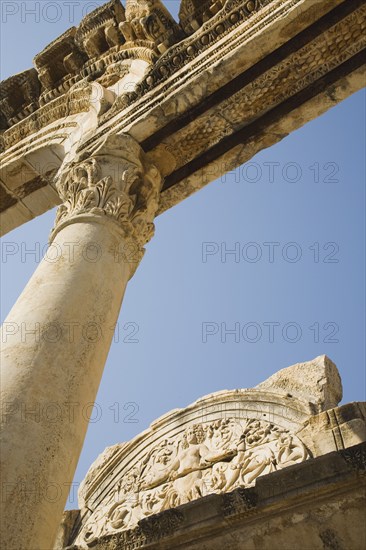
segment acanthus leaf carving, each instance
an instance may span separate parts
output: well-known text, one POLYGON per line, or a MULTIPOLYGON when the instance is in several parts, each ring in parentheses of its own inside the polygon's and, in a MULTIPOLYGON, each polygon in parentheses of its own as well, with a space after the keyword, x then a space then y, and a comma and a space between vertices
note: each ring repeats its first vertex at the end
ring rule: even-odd
POLYGON ((142 255, 144 245, 152 238, 154 231, 153 221, 158 208, 159 196, 162 180, 158 170, 149 161, 138 144, 128 135, 116 136, 110 136, 91 152, 84 152, 76 161, 61 167, 57 179, 56 186, 63 203, 58 209, 54 228, 51 234, 51 240, 66 225, 87 219, 93 219, 113 222, 123 237, 137 245, 142 255))

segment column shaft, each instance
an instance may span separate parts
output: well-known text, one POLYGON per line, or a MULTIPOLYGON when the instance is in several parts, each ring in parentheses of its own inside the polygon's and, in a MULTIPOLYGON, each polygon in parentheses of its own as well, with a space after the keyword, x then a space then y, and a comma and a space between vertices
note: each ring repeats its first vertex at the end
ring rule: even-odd
POLYGON ((161 180, 156 168, 150 165, 139 145, 127 136, 113 136, 86 157, 65 167, 58 180, 58 188, 64 203, 59 209, 53 234, 52 251, 44 258, 4 323, 2 339, 1 378, 2 417, 1 434, 2 483, 1 490, 1 548, 5 550, 51 550, 62 515, 86 433, 88 422, 112 340, 127 283, 141 259, 144 245, 153 234, 153 219, 156 211, 161 180))

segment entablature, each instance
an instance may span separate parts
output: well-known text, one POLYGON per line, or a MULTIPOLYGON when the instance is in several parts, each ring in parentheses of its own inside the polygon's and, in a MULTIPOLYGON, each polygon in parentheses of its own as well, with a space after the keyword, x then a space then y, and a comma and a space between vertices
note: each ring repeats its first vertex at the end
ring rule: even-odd
POLYGON ((128 133, 138 141, 165 177, 160 203, 160 213, 173 206, 206 184, 250 159, 258 151, 273 144, 363 86, 366 8, 364 0, 322 2, 311 0, 228 0, 224 2, 182 2, 179 26, 161 2, 127 2, 126 11, 118 0, 113 0, 86 17, 77 28, 72 28, 35 58, 36 68, 6 80, 1 86, 3 113, 1 190, 4 233, 58 204, 59 200, 53 186, 53 178, 66 156, 90 146, 108 133, 128 133), (45 159, 56 150, 53 171, 44 171, 45 159), (31 162, 35 174, 22 167, 31 162), (11 94, 15 86, 19 94, 11 94))

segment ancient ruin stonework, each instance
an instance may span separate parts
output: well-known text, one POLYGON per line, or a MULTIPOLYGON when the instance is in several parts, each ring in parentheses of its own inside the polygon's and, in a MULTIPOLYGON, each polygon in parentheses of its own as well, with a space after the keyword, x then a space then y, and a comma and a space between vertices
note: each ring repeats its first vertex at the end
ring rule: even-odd
MULTIPOLYGON (((229 544, 232 549, 280 547, 282 539, 273 532, 270 542, 265 542, 267 526, 263 519, 271 510, 271 501, 278 499, 277 522, 283 522, 285 533, 290 523, 304 522, 308 539, 317 541, 311 548, 322 548, 321 541, 329 537, 339 541, 345 535, 344 523, 333 529, 341 501, 341 486, 347 476, 327 463, 336 460, 334 452, 339 454, 347 472, 349 467, 362 474, 365 468, 366 416, 365 403, 336 407, 343 394, 341 382, 336 366, 323 355, 312 361, 285 368, 252 390, 223 391, 204 397, 186 409, 173 411, 154 422, 150 428, 129 442, 107 449, 92 466, 79 491, 80 512, 68 512, 61 528, 57 550, 69 545, 73 550, 86 549, 175 548, 182 539, 182 548, 219 548, 223 537, 232 537, 237 523, 243 531, 239 517, 256 518, 259 527, 245 527, 245 537, 239 532, 229 544), (213 515, 214 498, 218 498, 215 513, 222 526, 219 536, 210 524, 209 539, 198 518, 193 522, 194 510, 207 508, 213 515), (316 503, 309 504, 306 497, 307 485, 326 484, 326 477, 340 477, 333 489, 333 495, 316 496, 316 503), (327 522, 321 530, 309 516, 312 505, 324 508, 322 513, 327 515, 327 522), (285 512, 287 498, 291 501, 294 481, 297 488, 297 503, 291 503, 290 512, 285 512), (194 543, 181 537, 186 525, 194 531, 194 543), (262 512, 258 504, 260 498, 267 501, 262 512), (65 536, 65 526, 71 517, 72 523, 65 536), (306 513, 297 511, 298 506, 306 509, 306 513), (286 514, 293 517, 286 525, 286 514), (315 473, 316 469, 321 473, 319 480, 315 473), (261 493, 261 487, 266 487, 266 494, 261 493), (205 542, 198 544, 202 536, 205 542)), ((361 505, 361 494, 350 488, 347 506, 361 505)), ((356 548, 366 531, 362 530, 344 541, 356 548)), ((291 549, 291 542, 286 542, 283 547, 291 549)))
MULTIPOLYGON (((87 429, 87 420, 76 414, 75 423, 21 422, 19 402, 29 410, 55 403, 92 403, 95 399, 127 284, 133 274, 154 231, 154 218, 311 120, 364 86, 366 6, 363 0, 182 0, 179 21, 175 21, 161 0, 110 0, 56 39, 34 58, 34 67, 0 83, 0 200, 2 235, 58 205, 58 212, 50 239, 63 252, 58 266, 43 260, 6 319, 6 324, 39 323, 44 329, 40 341, 21 341, 20 332, 6 339, 2 351, 2 397, 8 407, 2 421, 2 452, 6 494, 1 497, 2 547, 6 550, 51 549, 67 498, 66 489, 57 502, 34 501, 22 490, 36 481, 40 492, 51 482, 65 488, 71 483, 87 429), (70 343, 64 333, 56 345, 44 336, 50 326, 67 326, 71 320, 78 325, 98 322, 104 336, 97 342, 75 340, 70 343), (80 252, 91 241, 104 252, 102 261, 91 265, 80 252), (70 262, 67 244, 77 243, 80 250, 70 262)), ((307 365, 310 375, 304 378, 302 367, 279 373, 256 389, 208 396, 187 409, 169 414, 131 442, 112 449, 92 468, 80 494, 80 512, 67 513, 57 540, 58 547, 113 549, 164 548, 206 549, 241 548, 239 540, 249 540, 247 548, 272 548, 271 530, 282 533, 286 524, 286 539, 278 535, 278 547, 292 549, 297 536, 291 526, 310 525, 311 548, 341 548, 362 540, 361 523, 353 507, 360 496, 359 473, 363 468, 364 409, 358 404, 337 408, 341 393, 339 375, 325 357, 307 365), (284 488, 291 478, 305 508, 296 516, 292 490, 284 488), (282 483, 275 495, 261 492, 268 479, 282 483), (307 503, 316 495, 319 502, 314 519, 307 503), (247 527, 260 508, 256 535, 247 527), (327 518, 327 529, 318 529, 317 514, 327 518), (352 517, 357 519, 353 533, 346 533, 352 517), (309 472, 318 468, 316 483, 309 472), (278 526, 274 509, 281 511, 278 526)))
POLYGON ((320 114, 364 85, 363 72, 365 41, 365 8, 363 0, 271 0, 181 1, 180 23, 175 22, 161 1, 127 1, 125 9, 119 0, 111 0, 53 42, 35 58, 35 68, 5 80, 0 86, 1 118, 1 162, 0 186, 2 209, 2 233, 8 231, 58 204, 60 200, 53 178, 74 143, 81 150, 87 150, 109 133, 128 133, 141 145, 165 179, 160 198, 159 213, 173 206, 206 184, 245 162, 261 149, 275 143, 292 131, 320 114))
POLYGON ((141 253, 146 243, 150 241, 154 233, 153 221, 157 211, 162 178, 157 169, 149 160, 135 141, 127 135, 110 135, 93 150, 89 150, 80 155, 73 155, 71 163, 64 163, 56 177, 56 187, 63 204, 58 208, 54 228, 51 235, 51 241, 62 228, 70 224, 93 220, 107 220, 115 224, 125 241, 131 241, 133 246, 141 253))
POLYGON ((240 487, 249 487, 255 484, 255 478, 305 460, 309 455, 303 444, 286 430, 272 424, 254 419, 241 421, 233 418, 208 423, 194 424, 187 428, 181 438, 171 437, 158 444, 132 467, 122 472, 114 492, 109 497, 109 501, 91 517, 78 539, 81 543, 86 542, 88 546, 92 545, 98 537, 114 533, 118 529, 132 529, 142 519, 214 493, 228 492, 240 487), (101 526, 98 519, 102 516, 105 521, 101 526))

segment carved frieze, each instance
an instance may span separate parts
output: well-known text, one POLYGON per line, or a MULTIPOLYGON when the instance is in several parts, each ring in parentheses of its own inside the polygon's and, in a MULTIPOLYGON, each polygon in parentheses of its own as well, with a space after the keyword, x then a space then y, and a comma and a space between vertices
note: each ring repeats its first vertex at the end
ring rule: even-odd
POLYGON ((142 254, 144 245, 152 238, 154 231, 153 222, 158 205, 159 195, 162 179, 156 167, 149 162, 139 145, 128 135, 113 135, 108 137, 93 150, 85 153, 73 163, 62 166, 57 177, 56 187, 63 203, 58 209, 54 228, 51 235, 51 240, 66 225, 84 220, 111 221, 126 239, 132 240, 142 254))
MULTIPOLYGON (((135 87, 121 86, 122 95, 116 99, 113 105, 102 118, 101 123, 108 121, 134 102, 138 101, 149 91, 159 84, 159 100, 171 91, 171 84, 161 85, 179 70, 189 64, 191 74, 206 70, 206 64, 198 63, 195 67, 195 58, 238 27, 240 27, 232 37, 237 45, 249 40, 259 26, 263 29, 277 18, 301 3, 301 0, 290 0, 280 3, 276 0, 257 0, 250 2, 239 0, 227 0, 219 11, 205 23, 191 36, 185 39, 178 39, 179 30, 164 6, 156 2, 132 2, 126 6, 126 13, 118 0, 114 0, 89 15, 79 26, 76 33, 79 52, 84 38, 96 32, 105 34, 106 28, 112 27, 119 33, 118 44, 110 47, 113 41, 106 42, 108 48, 98 56, 87 61, 75 76, 61 79, 61 85, 42 95, 42 104, 62 94, 66 95, 63 102, 68 103, 66 89, 79 79, 96 80, 104 86, 110 86, 128 74, 131 69, 131 60, 141 59, 151 66, 149 70, 141 72, 141 77, 135 87), (131 30, 127 43, 123 35, 123 28, 131 30), (147 32, 150 22, 155 31, 147 32), (160 55, 168 43, 171 44, 163 55, 160 55), (140 28, 136 35, 133 31, 133 26, 140 28), (155 32, 155 43, 151 38, 155 32), (165 26, 164 33, 161 25, 165 26), (159 45, 165 43, 161 49, 159 45)), ((319 71, 327 71, 329 62, 338 65, 361 45, 357 30, 352 31, 357 42, 349 40, 348 18, 336 27, 322 34, 316 44, 316 55, 312 57, 311 46, 305 50, 304 55, 309 53, 312 66, 320 59, 321 67, 314 70, 314 76, 319 71), (343 37, 344 47, 340 48, 338 42, 333 41, 338 35, 343 37), (334 61, 323 62, 328 54, 334 61), (322 48, 325 40, 329 43, 326 49, 322 48)), ((286 63, 287 77, 281 75, 280 84, 286 84, 294 73, 293 67, 300 73, 305 71, 308 63, 298 53, 292 65, 290 58, 286 63)), ((351 23, 361 29, 360 24, 365 19, 362 8, 351 15, 351 23)), ((211 63, 228 53, 223 44, 209 56, 211 63)), ((295 84, 297 89, 311 80, 311 74, 297 75, 295 84)), ((245 113, 253 103, 255 98, 249 89, 245 99, 245 113)), ((213 136, 214 143, 232 131, 225 127, 219 136, 209 130, 208 134, 213 136)), ((11 138, 4 135, 4 145, 20 138, 17 130, 11 138)), ((271 90, 270 74, 265 73, 265 81, 271 90)), ((69 54, 70 66, 76 67, 73 54, 69 54)), ((258 85, 254 91, 263 95, 262 88, 258 85)), ((129 123, 135 119, 134 112, 130 112, 129 123)), ((22 136, 29 135, 28 129, 23 127, 22 136)), ((236 116, 241 116, 243 110, 236 108, 236 116)), ((281 88, 281 98, 285 99, 286 92, 281 88)), ((62 39, 57 39, 52 49, 62 39)), ((276 74, 281 69, 275 67, 276 74)), ((256 111, 248 117, 256 116, 256 111)), ((292 87, 287 86, 291 93, 292 87)), ((250 85, 255 87, 255 81, 250 85)), ((237 100, 232 102, 237 106, 237 100)))
MULTIPOLYGON (((235 166, 248 159, 252 153, 273 142, 293 128, 292 120, 309 120, 315 115, 307 105, 323 102, 323 111, 362 86, 361 51, 364 46, 362 31, 365 19, 363 1, 333 0, 315 9, 312 0, 226 0, 217 12, 218 2, 182 2, 182 15, 195 16, 200 26, 194 33, 186 32, 167 15, 160 10, 158 2, 130 2, 124 10, 119 0, 113 0, 86 17, 78 28, 72 42, 73 29, 44 50, 54 51, 58 63, 51 67, 51 57, 47 54, 38 68, 47 81, 48 76, 56 82, 39 97, 41 84, 35 71, 29 72, 30 82, 18 84, 18 74, 1 89, 2 130, 0 134, 0 149, 5 165, 20 164, 22 156, 32 154, 41 146, 56 142, 67 151, 74 128, 81 128, 88 117, 87 127, 94 129, 83 142, 87 150, 107 132, 116 133, 128 132, 136 138, 166 179, 159 212, 166 210, 207 183, 213 174, 222 175, 217 166, 235 166), (102 85, 109 100, 96 112, 83 88, 94 83, 102 85), (264 140, 256 129, 270 126, 272 111, 281 116, 278 133, 267 132, 264 140), (82 44, 95 36, 103 43, 96 54, 82 44), (245 144, 245 152, 239 156, 233 151, 238 144, 245 144), (212 5, 216 7, 203 16, 200 9, 212 5), (216 166, 202 174, 208 161, 216 166), (85 60, 80 69, 77 53, 85 60), (31 103, 27 89, 32 92, 31 103), (300 108, 303 115, 296 116, 300 108)), ((24 220, 22 204, 6 200, 8 221, 3 227, 15 227, 24 220)), ((51 200, 44 208, 55 206, 51 200)), ((32 210, 28 216, 39 214, 32 210)))
MULTIPOLYGON (((213 493, 228 493, 239 487, 245 488, 253 486, 258 477, 303 461, 309 458, 309 452, 298 438, 288 430, 266 421, 247 419, 226 418, 207 423, 197 423, 189 425, 179 437, 164 437, 156 444, 117 480, 102 503, 91 516, 83 528, 77 539, 77 544, 91 546, 102 536, 144 525, 144 519, 213 493)), ((243 502, 243 506, 251 508, 252 504, 243 502)))
POLYGON ((168 147, 170 151, 180 151, 176 156, 176 170, 229 135, 234 133, 240 128, 250 123, 259 116, 285 101, 317 80, 345 61, 363 50, 366 46, 366 5, 357 12, 352 13, 341 21, 299 50, 294 52, 264 73, 250 82, 239 91, 224 101, 214 110, 209 110, 206 114, 175 133, 174 137, 161 144, 160 149, 168 147), (347 39, 351 34, 352 42, 347 39), (335 45, 334 36, 338 37, 335 45))
MULTIPOLYGON (((249 3, 243 0, 220 0, 215 2, 211 1, 205 3, 196 10, 203 15, 198 18, 203 21, 197 24, 197 30, 192 35, 173 46, 157 62, 149 74, 149 80, 145 81, 140 90, 141 96, 149 89, 162 82, 206 51, 241 24, 253 20, 253 25, 263 19, 268 18, 269 13, 261 13, 261 9, 267 6, 275 5, 274 0, 257 0, 253 3, 249 3), (247 4, 252 4, 249 10, 247 4)), ((219 45, 217 52, 222 57, 223 53, 222 49, 219 45)), ((187 29, 188 34, 192 33, 187 29)), ((295 4, 297 0, 292 0, 295 4)))
MULTIPOLYGON (((139 87, 138 93, 130 96, 129 103, 143 95, 160 81, 165 80, 245 19, 273 0, 258 0, 249 3, 242 0, 228 0, 223 10, 224 0, 203 2, 202 6, 196 6, 197 2, 182 4, 181 12, 186 30, 198 25, 193 21, 201 21, 202 29, 189 39, 184 41, 185 33, 182 27, 175 22, 168 10, 160 0, 127 0, 125 10, 119 0, 111 0, 86 16, 77 28, 73 27, 54 41, 35 57, 35 65, 42 90, 40 105, 44 105, 59 96, 67 93, 74 84, 84 79, 98 80, 104 85, 110 85, 124 75, 125 59, 142 59, 155 66, 139 87), (161 56, 165 59, 157 65, 158 60, 161 56), (203 21, 209 21, 210 26, 205 25, 203 21)), ((16 114, 20 119, 30 113, 23 111, 25 105, 21 104, 16 108, 16 114)))

